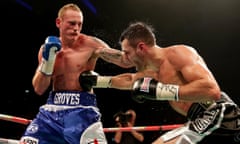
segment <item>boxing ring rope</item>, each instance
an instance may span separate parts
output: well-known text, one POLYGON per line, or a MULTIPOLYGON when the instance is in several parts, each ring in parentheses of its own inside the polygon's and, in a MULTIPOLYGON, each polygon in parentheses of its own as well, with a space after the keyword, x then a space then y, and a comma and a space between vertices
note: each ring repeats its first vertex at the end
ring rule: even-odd
POLYGON ((3 120, 9 121, 22 124, 26 125, 30 123, 32 121, 24 118, 23 118, 15 116, 8 115, 4 114, 0 114, 0 119, 3 120))
MULTIPOLYGON (((126 127, 121 127, 103 128, 103 129, 105 133, 112 132, 122 131, 123 132, 128 132, 133 130, 140 131, 165 131, 170 130, 183 126, 183 124, 170 124, 172 125, 168 125, 152 126, 144 126, 126 127)), ((28 125, 32 120, 15 116, 8 115, 4 114, 0 114, 0 120, 10 121, 13 122, 21 124, 28 125)), ((0 138, 0 144, 18 144, 19 142, 18 140, 2 138, 0 138)))
POLYGON ((183 125, 184 124, 171 124, 173 125, 169 125, 153 126, 143 126, 127 127, 119 127, 107 128, 103 128, 104 132, 114 132, 118 131, 127 132, 134 130, 139 131, 162 131, 171 130, 179 127, 183 125))
POLYGON ((14 139, 12 139, 0 138, 0 144, 19 144, 19 141, 14 139))

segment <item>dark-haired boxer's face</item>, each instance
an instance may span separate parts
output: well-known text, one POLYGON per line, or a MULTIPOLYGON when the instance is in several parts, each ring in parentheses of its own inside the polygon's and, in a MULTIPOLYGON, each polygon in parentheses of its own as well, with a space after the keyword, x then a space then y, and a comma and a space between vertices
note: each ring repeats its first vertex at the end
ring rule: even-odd
POLYGON ((131 62, 137 67, 140 65, 141 65, 141 61, 142 61, 141 59, 136 52, 137 50, 138 49, 131 46, 130 45, 127 39, 124 39, 121 44, 122 48, 122 50, 126 56, 127 59, 131 62))

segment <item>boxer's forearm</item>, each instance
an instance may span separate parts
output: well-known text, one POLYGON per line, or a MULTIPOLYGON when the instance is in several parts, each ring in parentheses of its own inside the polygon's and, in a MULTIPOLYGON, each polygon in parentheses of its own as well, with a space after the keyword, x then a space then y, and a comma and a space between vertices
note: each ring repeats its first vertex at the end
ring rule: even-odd
POLYGON ((84 91, 89 91, 93 88, 114 88, 124 90, 131 90, 134 82, 135 81, 134 76, 136 74, 128 73, 122 74, 114 76, 101 76, 97 73, 93 71, 85 71, 80 74, 79 81, 81 86, 84 91))
POLYGON ((112 63, 124 68, 130 68, 134 66, 126 57, 122 51, 116 49, 110 48, 102 48, 104 49, 100 49, 96 50, 99 52, 97 52, 100 58, 101 58, 106 61, 110 63, 112 63))
POLYGON ((128 73, 124 73, 126 74, 115 75, 117 76, 112 76, 111 81, 111 86, 109 87, 123 90, 132 90, 132 87, 135 80, 133 76, 135 74, 128 73))

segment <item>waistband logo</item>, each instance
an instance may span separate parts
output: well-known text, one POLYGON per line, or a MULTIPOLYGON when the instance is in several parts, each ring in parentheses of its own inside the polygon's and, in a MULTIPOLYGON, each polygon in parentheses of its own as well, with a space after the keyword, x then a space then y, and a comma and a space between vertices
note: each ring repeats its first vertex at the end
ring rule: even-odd
POLYGON ((80 103, 80 94, 78 93, 56 93, 54 97, 54 104, 59 104, 74 105, 79 105, 80 103))
POLYGON ((207 127, 210 125, 215 123, 213 123, 216 118, 216 117, 219 112, 219 110, 213 110, 211 111, 205 111, 203 117, 201 118, 197 118, 192 124, 193 128, 194 126, 195 131, 199 133, 202 133, 211 127, 207 127))

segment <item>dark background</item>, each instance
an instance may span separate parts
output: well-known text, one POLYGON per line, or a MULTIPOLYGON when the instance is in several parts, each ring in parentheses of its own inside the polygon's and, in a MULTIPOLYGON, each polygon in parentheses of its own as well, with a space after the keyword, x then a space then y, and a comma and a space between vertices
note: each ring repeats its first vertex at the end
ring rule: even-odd
MULTIPOLYGON (((208 64, 209 69, 213 72, 223 91, 227 92, 235 102, 240 103, 240 97, 238 93, 240 80, 239 71, 239 55, 240 13, 240 0, 201 0, 197 1, 193 0, 121 0, 117 1, 113 0, 10 0, 1 3, 2 8, 1 19, 1 32, 2 36, 1 59, 2 86, 1 87, 0 113, 33 119, 38 110, 39 106, 45 103, 47 95, 40 97, 35 95, 32 88, 31 80, 37 66, 37 53, 40 46, 48 35, 58 35, 58 31, 55 25, 55 19, 59 8, 64 4, 71 2, 77 3, 83 11, 84 16, 83 33, 99 37, 114 47, 119 49, 118 40, 120 34, 125 27, 132 21, 141 20, 152 24, 156 30, 157 43, 162 47, 174 44, 187 44, 193 46, 202 56, 208 64)), ((96 89, 96 93, 98 97, 98 104, 102 114, 102 120, 105 127, 114 127, 113 115, 120 110, 124 110, 131 108, 135 109, 137 113, 137 125, 141 126, 150 125, 162 125, 179 123, 183 123, 185 119, 176 113, 163 101, 156 102, 152 101, 147 101, 144 103, 137 103, 131 99, 130 92, 111 89, 96 89)), ((4 138, 19 139, 26 126, 11 122, 0 120, 0 137, 4 138)), ((95 70, 102 75, 114 75, 135 70, 131 69, 124 69, 99 59, 95 70)), ((150 141, 163 132, 157 131, 145 132, 146 140, 150 141)), ((113 133, 106 133, 110 143, 113 133)))

